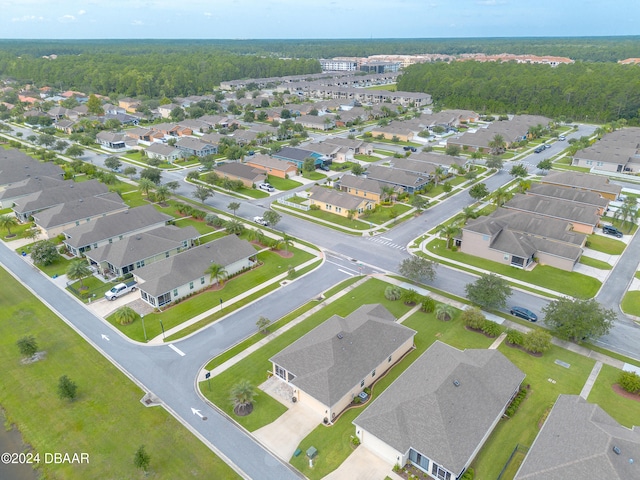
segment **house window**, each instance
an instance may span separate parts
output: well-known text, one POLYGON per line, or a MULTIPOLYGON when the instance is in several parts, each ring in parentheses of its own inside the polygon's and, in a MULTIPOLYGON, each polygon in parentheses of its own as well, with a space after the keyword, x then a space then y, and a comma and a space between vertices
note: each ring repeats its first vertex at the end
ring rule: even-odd
POLYGON ((415 465, 423 470, 428 473, 429 469, 429 459, 412 449, 410 449, 409 454, 409 460, 415 465))
POLYGON ((438 465, 434 463, 432 463, 432 475, 441 480, 450 480, 451 476, 450 472, 447 471, 438 465))
POLYGON ((331 209, 331 205, 327 204, 325 204, 325 209, 328 211, 332 210, 331 209))
POLYGON ((173 293, 174 297, 177 297, 178 295, 178 289, 174 289, 173 293))
POLYGON ((119 238, 119 240, 122 240, 123 239, 123 235, 120 235, 119 238))
POLYGON ((341 213, 342 209, 341 207, 336 207, 336 213, 341 213))
POLYGON ((593 163, 591 160, 587 160, 586 163, 586 165, 592 165, 593 163))
POLYGON ((599 167, 604 165, 604 163, 599 161, 600 162, 595 163, 597 164, 595 165, 599 167))
POLYGON ((376 370, 374 369, 371 374, 372 377, 374 377, 376 373, 376 370))
POLYGON ((363 386, 364 388, 365 382, 365 380, 363 379, 360 384, 361 389, 363 386))
POLYGON ((96 243, 94 243, 93 246, 93 248, 98 248, 98 244, 96 243))
POLYGON ((286 381, 287 380, 286 371, 286 370, 281 367, 277 365, 275 365, 275 375, 279 377, 286 381))
POLYGON ((79 226, 81 224, 79 223, 81 222, 77 221, 75 222, 76 226, 79 226))
POLYGON ((113 239, 110 238, 108 241, 109 244, 112 244, 113 243, 113 239))
POLYGON ((201 277, 201 285, 204 285, 205 283, 205 277, 201 277))
POLYGON ((509 254, 505 254, 504 253, 503 258, 505 261, 509 260, 509 254))
POLYGON ((170 255, 168 251, 166 252, 165 253, 165 258, 168 258, 170 255))
POLYGON ((489 236, 487 235, 483 235, 482 238, 483 241, 487 241, 489 240, 489 236))
POLYGON ((192 282, 190 282, 189 287, 191 289, 195 288, 194 287, 194 283, 192 282))
POLYGON ((145 261, 143 260, 136 262, 136 268, 140 268, 145 266, 145 261))

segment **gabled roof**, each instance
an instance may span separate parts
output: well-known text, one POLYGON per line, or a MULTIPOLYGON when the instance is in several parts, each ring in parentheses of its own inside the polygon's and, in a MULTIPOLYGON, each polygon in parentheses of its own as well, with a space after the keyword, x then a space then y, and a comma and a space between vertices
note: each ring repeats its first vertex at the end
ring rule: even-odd
POLYGON ((33 212, 71 201, 101 195, 107 194, 109 191, 107 186, 95 180, 90 180, 82 183, 70 182, 58 187, 46 189, 31 194, 16 200, 14 211, 18 213, 24 213, 33 212))
POLYGON ((79 248, 94 244, 104 240, 128 234, 155 225, 161 226, 173 218, 172 216, 160 212, 152 205, 145 205, 140 207, 132 208, 122 213, 118 213, 99 218, 94 221, 82 224, 79 226, 68 229, 64 232, 67 237, 65 241, 68 245, 79 248))
POLYGON ((297 169, 297 167, 294 163, 261 154, 257 154, 245 160, 249 163, 269 169, 278 170, 283 172, 291 169, 292 168, 297 169))
POLYGON ((355 150, 361 147, 365 143, 360 140, 338 137, 330 137, 325 139, 322 143, 340 146, 341 147, 346 147, 355 150))
POLYGON ((122 267, 164 253, 182 246, 184 241, 192 240, 199 237, 198 231, 192 226, 181 228, 171 225, 167 225, 151 230, 130 236, 118 241, 103 246, 85 253, 87 257, 97 262, 105 261, 117 267, 122 267))
POLYGON ((546 480, 591 479, 627 480, 640 478, 640 430, 637 426, 631 429, 622 426, 599 406, 591 403, 576 395, 560 395, 557 400, 513 480, 546 480), (614 450, 615 446, 620 450, 618 455, 614 450))
POLYGON ((18 150, 14 149, 0 149, 0 184, 2 186, 24 181, 30 178, 41 177, 47 177, 60 178, 63 172, 62 168, 52 162, 44 163, 38 161, 18 150))
POLYGON ((181 137, 175 144, 176 147, 190 150, 199 151, 208 148, 216 148, 210 143, 203 141, 199 138, 189 137, 181 137))
POLYGON ((395 318, 386 308, 379 304, 363 305, 345 318, 334 315, 302 337, 272 357, 270 361, 284 368, 295 376, 292 383, 327 406, 331 406, 346 394, 406 341, 415 335, 415 331, 395 322, 395 318))
POLYGON ((404 454, 411 448, 425 455, 454 474, 459 475, 490 430, 494 422, 500 418, 512 395, 526 376, 498 350, 476 349, 461 351, 437 340, 363 412, 352 422, 358 427, 362 428, 399 452, 404 454))
POLYGON ((346 187, 373 193, 378 195, 382 193, 382 185, 376 180, 366 178, 349 174, 344 174, 340 179, 338 183, 342 187, 346 187))
POLYGON ((411 187, 419 188, 427 183, 429 178, 427 175, 419 175, 403 170, 375 165, 371 165, 367 168, 366 177, 383 182, 402 186, 406 188, 411 187))
POLYGON ((248 258, 256 254, 255 248, 248 242, 240 239, 234 235, 229 235, 200 246, 192 248, 186 251, 142 268, 135 271, 135 275, 145 282, 139 287, 149 294, 156 297, 204 276, 206 276, 205 271, 212 262, 226 267, 240 260, 248 258))
POLYGON ((291 147, 283 147, 273 155, 281 158, 294 160, 299 161, 303 161, 307 158, 312 156, 314 152, 309 150, 299 148, 291 147))
POLYGON ((0 191, 0 200, 7 198, 15 198, 28 195, 42 190, 54 188, 64 185, 66 183, 73 183, 72 179, 66 181, 59 178, 49 177, 44 176, 42 177, 30 177, 26 179, 7 186, 5 190, 0 191))
POLYGON ((545 216, 593 226, 599 223, 600 217, 597 213, 595 206, 585 205, 555 198, 530 195, 516 194, 512 199, 505 203, 504 207, 516 210, 525 211, 545 216))
POLYGON ((596 206, 600 208, 605 208, 609 205, 609 200, 604 198, 596 192, 585 190, 581 190, 548 184, 533 184, 527 192, 529 194, 557 198, 583 204, 596 206))
POLYGON ((552 184, 588 190, 605 192, 615 194, 616 196, 620 194, 622 187, 614 184, 610 184, 608 178, 596 175, 579 172, 569 171, 552 171, 542 179, 542 184, 552 184))
POLYGON ((265 178, 265 174, 264 171, 258 169, 242 163, 236 162, 232 162, 219 165, 212 170, 224 177, 230 175, 248 180, 254 183, 265 178))
POLYGON ((110 193, 105 195, 82 198, 70 200, 52 207, 33 214, 35 223, 39 226, 46 229, 70 223, 76 221, 83 221, 91 217, 103 214, 107 215, 115 212, 124 210, 128 208, 117 193, 110 193))
POLYGON ((174 146, 167 145, 161 142, 153 142, 145 151, 149 152, 167 157, 176 154, 181 154, 181 151, 174 146))
POLYGON ((364 198, 348 194, 348 193, 329 188, 322 187, 315 185, 310 190, 310 196, 309 198, 316 202, 320 202, 343 208, 347 210, 355 210, 364 202, 371 202, 364 198))

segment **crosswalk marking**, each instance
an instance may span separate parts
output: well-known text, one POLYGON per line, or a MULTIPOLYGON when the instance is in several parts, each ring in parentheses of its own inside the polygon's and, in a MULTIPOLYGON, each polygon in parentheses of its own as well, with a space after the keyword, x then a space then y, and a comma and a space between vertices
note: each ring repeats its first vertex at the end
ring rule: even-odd
POLYGON ((406 250, 405 246, 396 244, 389 240, 391 240, 384 237, 368 237, 367 240, 392 248, 400 250, 406 250))

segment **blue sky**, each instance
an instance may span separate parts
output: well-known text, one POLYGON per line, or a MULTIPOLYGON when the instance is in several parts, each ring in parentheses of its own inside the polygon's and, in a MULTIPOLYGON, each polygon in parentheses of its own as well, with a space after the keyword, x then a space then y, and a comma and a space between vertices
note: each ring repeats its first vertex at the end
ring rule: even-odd
POLYGON ((217 38, 224 39, 299 38, 419 38, 477 37, 639 35, 640 1, 634 0, 328 0, 0 0, 0 38, 76 39, 81 38, 217 38))

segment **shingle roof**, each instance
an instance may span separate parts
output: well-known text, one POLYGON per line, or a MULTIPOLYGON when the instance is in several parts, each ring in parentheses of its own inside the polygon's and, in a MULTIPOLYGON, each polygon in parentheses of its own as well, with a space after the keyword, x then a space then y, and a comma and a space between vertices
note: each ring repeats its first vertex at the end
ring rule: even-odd
POLYGON ((348 210, 356 210, 362 203, 367 201, 367 199, 348 194, 348 193, 332 189, 319 186, 313 186, 310 190, 310 198, 316 202, 322 202, 348 210))
POLYGON ((557 198, 583 204, 592 205, 602 208, 606 208, 609 203, 609 200, 604 198, 599 194, 592 191, 575 189, 547 184, 533 184, 527 192, 527 194, 530 194, 557 198))
POLYGON ((405 453, 411 448, 422 453, 455 474, 459 474, 469 462, 496 420, 501 416, 512 395, 526 376, 498 350, 476 349, 461 351, 437 340, 371 404, 353 423, 367 431, 399 452, 405 453))
POLYGON ((292 168, 297 168, 294 163, 261 154, 257 154, 254 156, 246 159, 247 162, 252 164, 264 167, 264 168, 282 171, 286 171, 292 168))
POLYGON ((343 397, 402 344, 415 335, 415 331, 395 322, 395 317, 380 304, 371 304, 362 306, 345 318, 335 315, 275 355, 269 360, 295 375, 292 383, 324 404, 330 406, 343 397))
POLYGON ((527 195, 517 194, 512 199, 505 203, 504 207, 517 210, 526 211, 553 218, 562 219, 582 224, 594 226, 598 224, 600 218, 596 211, 596 207, 559 199, 534 195, 527 195))
POLYGON ((90 180, 82 183, 70 182, 58 187, 46 189, 31 194, 16 200, 14 211, 18 213, 26 213, 33 212, 75 200, 107 194, 109 191, 107 186, 95 180, 90 180))
POLYGON ((513 480, 541 480, 598 479, 627 480, 640 478, 640 430, 637 426, 632 429, 623 427, 599 406, 591 403, 576 395, 560 395, 557 400, 513 480), (613 447, 619 447, 620 455, 614 452, 613 447))
POLYGON ((87 257, 97 262, 105 261, 117 267, 123 267, 134 263, 177 248, 183 245, 184 241, 198 238, 200 233, 192 226, 181 228, 171 225, 167 225, 145 232, 133 235, 90 251, 86 253, 87 257))
POLYGON ((31 178, 48 176, 47 177, 61 178, 63 171, 61 167, 52 163, 43 163, 38 161, 18 150, 14 149, 0 149, 0 185, 7 185, 26 180, 31 178))
POLYGON ((405 187, 412 187, 419 188, 428 182, 428 175, 419 175, 403 170, 375 165, 371 165, 367 168, 366 177, 372 179, 387 183, 398 185, 405 187))
POLYGON ((229 235, 200 246, 192 248, 186 251, 142 268, 136 271, 136 276, 145 281, 140 288, 149 294, 156 297, 188 283, 205 275, 205 271, 210 263, 216 263, 225 267, 238 261, 256 255, 256 250, 249 242, 240 239, 234 235, 229 235))
POLYGON ((279 157, 286 159, 290 159, 300 161, 302 161, 311 156, 314 152, 309 150, 292 147, 282 147, 281 150, 274 154, 274 156, 279 157))
POLYGON ((28 195, 46 189, 55 188, 63 185, 66 183, 73 183, 72 179, 65 181, 59 178, 49 177, 44 176, 42 177, 29 177, 29 178, 15 183, 0 192, 0 202, 2 199, 15 198, 28 195))
POLYGON ((90 222, 65 230, 65 234, 69 237, 64 242, 78 248, 87 246, 107 239, 116 237, 147 228, 153 225, 161 226, 173 218, 172 216, 160 212, 152 205, 145 205, 139 207, 133 208, 121 213, 118 213, 99 218, 94 221, 90 222))
POLYGON ((117 193, 110 193, 105 195, 74 199, 41 211, 33 215, 35 223, 39 226, 46 229, 70 223, 76 221, 82 221, 86 219, 97 215, 114 213, 128 208, 117 193))
POLYGON ((174 147, 164 143, 160 142, 153 142, 145 151, 149 152, 167 157, 176 154, 180 154, 180 150, 174 147))
POLYGON ((254 183, 265 178, 265 174, 264 171, 258 169, 242 163, 236 162, 229 163, 226 163, 219 165, 212 170, 224 176, 231 175, 239 178, 243 178, 253 182, 254 183))
POLYGON ((382 194, 382 187, 380 183, 376 180, 366 178, 349 174, 344 174, 340 179, 338 183, 342 187, 346 187, 373 193, 376 194, 382 194))
POLYGON ((616 196, 620 194, 622 187, 614 184, 610 184, 608 178, 600 176, 580 172, 568 171, 553 171, 542 179, 542 184, 552 184, 589 190, 606 192, 615 194, 616 196))

